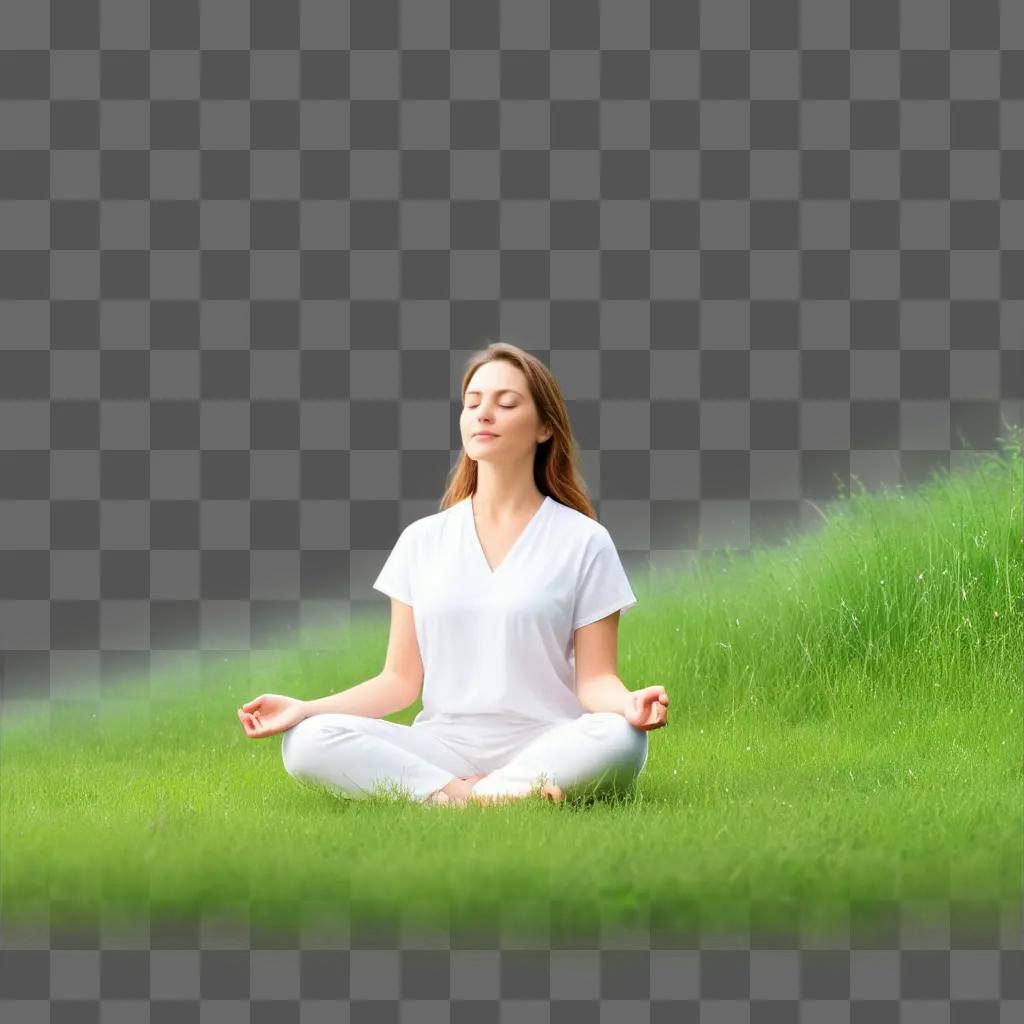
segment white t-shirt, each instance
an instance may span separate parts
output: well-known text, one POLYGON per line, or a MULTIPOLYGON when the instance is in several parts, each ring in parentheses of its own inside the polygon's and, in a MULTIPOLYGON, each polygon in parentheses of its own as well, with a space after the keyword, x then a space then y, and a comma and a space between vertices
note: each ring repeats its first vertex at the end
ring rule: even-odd
POLYGON ((471 501, 468 497, 444 510, 412 522, 402 532, 372 587, 412 606, 424 671, 423 708, 413 722, 507 723, 549 722, 579 717, 584 711, 575 694, 574 630, 637 603, 608 529, 584 514, 547 496, 493 573, 486 560, 475 528, 471 501))

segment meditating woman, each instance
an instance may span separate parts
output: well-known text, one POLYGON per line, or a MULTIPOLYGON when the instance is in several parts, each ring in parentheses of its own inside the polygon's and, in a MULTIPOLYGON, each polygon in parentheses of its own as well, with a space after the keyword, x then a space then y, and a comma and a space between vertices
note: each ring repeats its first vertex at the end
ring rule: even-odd
POLYGON ((647 762, 647 731, 667 725, 668 695, 660 684, 630 692, 617 675, 618 618, 637 602, 609 531, 597 521, 576 469, 573 436, 559 384, 544 364, 517 345, 493 343, 471 361, 463 377, 460 425, 464 450, 437 513, 415 520, 402 531, 373 586, 391 598, 390 634, 383 672, 342 692, 308 702, 266 693, 237 710, 247 736, 258 739, 281 732, 285 770, 300 782, 358 799, 383 790, 408 795, 429 804, 511 801, 531 794, 551 800, 621 791, 633 784, 647 762), (409 726, 383 718, 414 703, 422 693, 423 709, 409 726))

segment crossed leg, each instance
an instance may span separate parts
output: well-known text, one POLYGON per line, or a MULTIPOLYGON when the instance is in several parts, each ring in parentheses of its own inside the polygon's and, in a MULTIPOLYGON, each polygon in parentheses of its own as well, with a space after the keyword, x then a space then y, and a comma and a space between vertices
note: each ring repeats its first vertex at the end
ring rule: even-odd
POLYGON ((327 713, 304 719, 282 735, 282 756, 287 772, 302 783, 326 787, 336 794, 354 799, 364 799, 377 791, 405 793, 422 802, 451 781, 471 775, 476 767, 427 730, 385 720, 341 713, 327 713))
POLYGON ((499 767, 486 774, 472 774, 478 767, 429 731, 382 720, 342 714, 324 714, 305 720, 283 734, 282 755, 288 772, 301 781, 326 785, 335 792, 358 799, 366 796, 379 785, 393 783, 430 805, 464 806, 467 802, 498 803, 534 795, 556 802, 580 793, 628 787, 641 772, 647 758, 647 735, 614 712, 593 712, 556 724, 526 742, 499 767))
POLYGON ((461 806, 467 803, 503 803, 533 796, 554 802, 586 793, 596 794, 628 788, 642 771, 648 755, 647 733, 633 726, 617 712, 592 712, 554 726, 529 742, 505 764, 476 782, 469 782, 465 798, 449 795, 449 802, 461 806))

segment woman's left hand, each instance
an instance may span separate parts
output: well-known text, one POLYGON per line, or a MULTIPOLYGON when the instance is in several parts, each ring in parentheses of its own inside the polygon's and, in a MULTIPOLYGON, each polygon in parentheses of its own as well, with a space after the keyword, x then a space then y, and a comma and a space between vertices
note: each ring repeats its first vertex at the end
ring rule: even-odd
POLYGON ((655 685, 632 692, 623 716, 636 728, 647 731, 667 725, 668 696, 663 686, 655 685))

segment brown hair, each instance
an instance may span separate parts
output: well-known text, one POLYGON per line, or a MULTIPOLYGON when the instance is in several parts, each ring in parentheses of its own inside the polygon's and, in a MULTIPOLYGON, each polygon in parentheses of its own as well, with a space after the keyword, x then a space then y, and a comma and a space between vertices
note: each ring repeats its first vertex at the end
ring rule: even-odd
MULTIPOLYGON (((545 364, 528 352, 510 343, 492 342, 485 349, 474 354, 468 362, 460 388, 460 399, 464 399, 467 387, 477 369, 485 363, 496 360, 505 360, 522 371, 538 413, 541 427, 553 431, 549 439, 537 444, 534 463, 534 482, 543 494, 596 520, 597 516, 587 493, 586 485, 578 469, 578 447, 573 436, 565 401, 557 380, 545 364)), ((439 504, 443 511, 476 492, 477 464, 463 450, 459 460, 449 476, 449 481, 439 504)))

